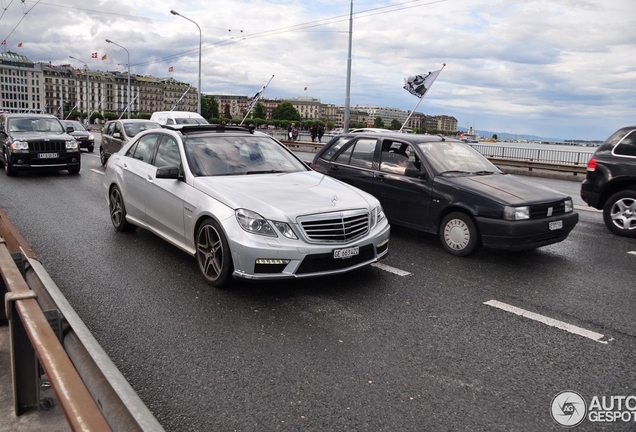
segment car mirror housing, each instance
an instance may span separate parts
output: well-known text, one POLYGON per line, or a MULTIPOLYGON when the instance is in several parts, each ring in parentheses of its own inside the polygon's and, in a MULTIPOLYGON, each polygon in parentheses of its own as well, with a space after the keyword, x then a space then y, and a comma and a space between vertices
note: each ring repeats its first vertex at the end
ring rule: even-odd
POLYGON ((171 179, 180 179, 181 177, 180 172, 180 168, 176 166, 164 166, 157 168, 156 174, 156 178, 171 179))
POLYGON ((69 134, 73 132, 74 132, 74 128, 72 126, 68 126, 67 128, 66 126, 66 133, 70 133, 69 134))
POLYGON ((427 177, 426 173, 425 171, 421 171, 416 168, 412 167, 407 167, 404 172, 404 175, 408 177, 419 178, 426 179, 427 177))

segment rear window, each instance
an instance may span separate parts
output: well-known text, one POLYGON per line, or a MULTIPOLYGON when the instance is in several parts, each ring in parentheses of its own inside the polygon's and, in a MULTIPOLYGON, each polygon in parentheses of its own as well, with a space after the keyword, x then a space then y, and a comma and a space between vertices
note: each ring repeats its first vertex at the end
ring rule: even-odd
POLYGON ((620 156, 625 156, 636 157, 636 130, 632 130, 623 137, 613 149, 613 153, 620 156))

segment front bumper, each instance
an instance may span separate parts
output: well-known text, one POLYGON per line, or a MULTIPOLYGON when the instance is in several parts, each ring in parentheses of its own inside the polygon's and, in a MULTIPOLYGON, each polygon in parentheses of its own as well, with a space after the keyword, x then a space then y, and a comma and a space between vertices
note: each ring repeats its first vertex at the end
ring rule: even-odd
POLYGON ((378 261, 388 255, 388 247, 390 232, 390 225, 385 222, 374 228, 367 235, 349 243, 327 244, 311 244, 298 240, 292 240, 280 237, 272 238, 243 233, 235 231, 228 236, 234 267, 233 277, 241 279, 254 280, 269 280, 313 277, 338 274, 357 269, 378 261), (333 254, 334 249, 344 249, 354 246, 359 246, 359 254, 351 257, 334 259, 333 254), (257 259, 262 263, 257 265, 257 259))
POLYGON ((548 218, 514 221, 503 220, 484 218, 476 218, 480 232, 483 246, 493 248, 511 250, 515 251, 533 249, 539 247, 548 245, 565 240, 571 231, 578 222, 579 216, 577 212, 572 212, 563 215, 553 216, 548 218), (560 229, 550 230, 550 222, 556 222, 561 220, 563 225, 560 229))
POLYGON ((39 158, 37 153, 13 153, 8 156, 13 169, 20 171, 39 169, 46 170, 63 170, 80 168, 81 164, 81 158, 79 150, 72 152, 66 152, 58 153, 58 158, 39 158))

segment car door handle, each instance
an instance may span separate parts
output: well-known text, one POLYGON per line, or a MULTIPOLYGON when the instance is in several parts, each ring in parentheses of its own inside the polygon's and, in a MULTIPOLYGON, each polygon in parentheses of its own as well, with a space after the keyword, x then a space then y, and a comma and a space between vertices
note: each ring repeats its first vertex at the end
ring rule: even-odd
POLYGON ((147 177, 147 181, 150 183, 153 183, 153 179, 152 176, 148 175, 147 177))
POLYGON ((337 166, 332 166, 331 165, 330 170, 335 171, 339 170, 339 167, 337 166))

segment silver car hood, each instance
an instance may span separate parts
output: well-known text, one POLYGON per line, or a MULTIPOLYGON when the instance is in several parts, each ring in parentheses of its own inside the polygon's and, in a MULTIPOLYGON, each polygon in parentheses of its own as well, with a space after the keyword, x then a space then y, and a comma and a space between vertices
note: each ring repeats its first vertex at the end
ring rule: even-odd
POLYGON ((195 178, 193 187, 234 209, 243 208, 254 211, 267 219, 295 221, 296 217, 302 215, 363 208, 370 209, 380 204, 377 199, 363 191, 314 171, 277 174, 201 177, 195 178))

